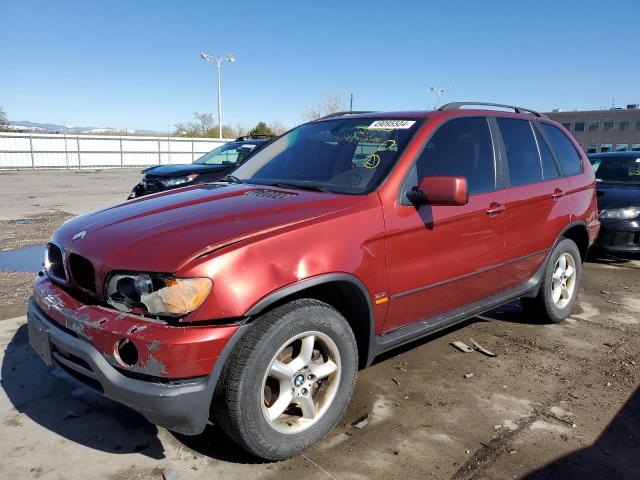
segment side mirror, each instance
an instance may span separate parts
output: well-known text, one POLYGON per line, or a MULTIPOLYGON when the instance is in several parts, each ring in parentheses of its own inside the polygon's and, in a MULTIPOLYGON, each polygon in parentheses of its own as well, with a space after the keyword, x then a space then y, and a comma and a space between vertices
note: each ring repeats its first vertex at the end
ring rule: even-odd
POLYGON ((464 177, 444 176, 429 176, 423 178, 417 186, 407 193, 408 199, 415 205, 424 204, 428 204, 436 206, 458 206, 468 204, 468 193, 467 182, 464 177))

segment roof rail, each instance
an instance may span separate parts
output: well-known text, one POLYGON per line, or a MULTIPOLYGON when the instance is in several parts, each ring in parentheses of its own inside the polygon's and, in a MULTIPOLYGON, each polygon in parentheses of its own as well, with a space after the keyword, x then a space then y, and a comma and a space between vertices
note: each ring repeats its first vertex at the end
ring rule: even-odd
POLYGON ((448 103, 438 108, 439 111, 456 110, 461 108, 461 107, 470 105, 497 107, 509 109, 513 109, 517 113, 529 113, 542 118, 549 118, 544 114, 531 109, 517 106, 502 104, 483 102, 451 102, 453 103, 448 103))

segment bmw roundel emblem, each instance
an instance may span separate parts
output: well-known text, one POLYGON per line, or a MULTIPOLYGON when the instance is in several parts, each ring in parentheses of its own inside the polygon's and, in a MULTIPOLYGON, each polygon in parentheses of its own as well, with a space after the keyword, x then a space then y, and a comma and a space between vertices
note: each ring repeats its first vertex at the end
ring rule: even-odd
POLYGON ((75 234, 72 238, 73 241, 76 241, 81 239, 84 238, 87 232, 84 230, 75 234))

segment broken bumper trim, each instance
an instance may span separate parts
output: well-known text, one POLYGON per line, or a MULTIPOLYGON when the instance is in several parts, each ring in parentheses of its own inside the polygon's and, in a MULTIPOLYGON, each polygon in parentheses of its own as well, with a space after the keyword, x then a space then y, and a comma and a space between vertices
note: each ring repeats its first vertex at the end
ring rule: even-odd
POLYGON ((30 299, 28 309, 28 319, 29 339, 32 347, 46 364, 59 366, 77 380, 108 398, 128 406, 142 414, 151 422, 182 434, 193 435, 201 433, 205 428, 209 415, 209 408, 212 396, 212 382, 209 376, 186 380, 174 384, 156 383, 130 378, 117 371, 88 340, 74 336, 63 329, 39 308, 35 301, 30 299))

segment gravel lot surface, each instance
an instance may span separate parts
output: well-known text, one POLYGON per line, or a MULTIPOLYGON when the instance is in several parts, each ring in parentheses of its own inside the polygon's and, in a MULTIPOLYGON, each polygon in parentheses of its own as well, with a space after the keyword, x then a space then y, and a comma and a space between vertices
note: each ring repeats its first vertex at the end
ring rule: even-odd
MULTIPOLYGON (((354 397, 343 420, 324 441, 301 456, 283 462, 265 463, 248 456, 214 426, 198 437, 183 437, 152 425, 132 410, 103 398, 74 383, 58 370, 49 371, 29 348, 23 314, 34 274, 0 271, 0 458, 0 478, 85 479, 211 479, 215 478, 298 479, 501 479, 640 478, 640 357, 640 260, 608 258, 585 263, 580 301, 571 318, 559 325, 542 325, 522 311, 517 301, 434 336, 411 344, 385 355, 369 368, 360 372, 354 397), (498 355, 494 359, 478 352, 462 353, 449 344, 456 339, 470 344, 471 337, 498 355), (368 425, 358 431, 350 423, 368 413, 368 425)), ((98 172, 0 172, 1 229, 0 250, 44 243, 54 228, 71 215, 123 200, 139 176, 138 171, 110 171, 98 172)))

